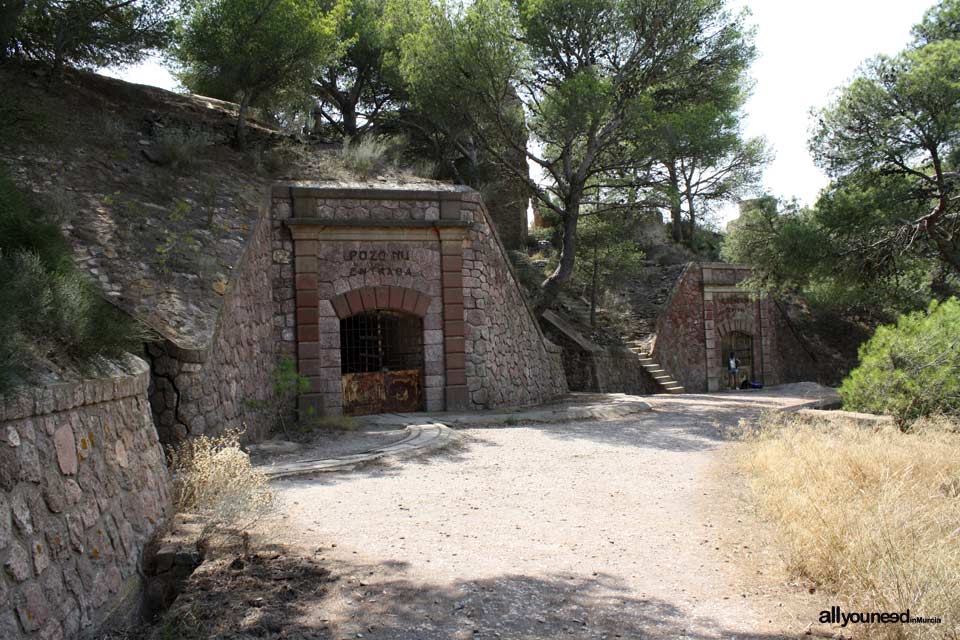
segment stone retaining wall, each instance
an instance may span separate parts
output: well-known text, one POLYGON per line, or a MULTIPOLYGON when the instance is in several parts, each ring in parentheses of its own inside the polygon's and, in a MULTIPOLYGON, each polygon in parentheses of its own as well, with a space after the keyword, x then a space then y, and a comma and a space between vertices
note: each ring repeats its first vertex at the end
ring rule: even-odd
POLYGON ((707 370, 704 334, 702 276, 701 270, 695 265, 687 265, 656 322, 656 342, 652 357, 688 392, 704 392, 707 388, 707 370))
POLYGON ((588 339, 570 323, 549 310, 544 317, 546 329, 551 340, 562 348, 562 363, 570 391, 612 393, 625 393, 635 395, 646 395, 655 393, 657 388, 653 378, 643 368, 637 355, 625 347, 599 346, 588 339))
POLYGON ((170 341, 151 344, 147 347, 154 376, 150 397, 161 442, 172 445, 189 436, 221 433, 228 428, 245 428, 247 440, 260 440, 273 428, 274 418, 263 406, 273 395, 271 374, 278 361, 274 337, 275 323, 271 290, 271 227, 266 205, 263 216, 251 234, 242 257, 224 293, 226 299, 221 309, 212 345, 203 351, 182 349, 170 341))
POLYGON ((149 371, 144 361, 132 357, 109 377, 25 389, 15 398, 0 399, 0 625, 0 637, 4 640, 51 639, 87 637, 109 620, 129 615, 138 606, 141 582, 140 562, 144 547, 169 512, 170 497, 167 472, 147 398, 149 371))
POLYGON ((522 292, 521 286, 513 271, 498 233, 477 193, 464 193, 461 209, 462 219, 472 224, 463 250, 462 279, 466 328, 466 375, 471 405, 476 408, 538 404, 566 392, 567 388, 561 358, 561 349, 545 338, 522 292))

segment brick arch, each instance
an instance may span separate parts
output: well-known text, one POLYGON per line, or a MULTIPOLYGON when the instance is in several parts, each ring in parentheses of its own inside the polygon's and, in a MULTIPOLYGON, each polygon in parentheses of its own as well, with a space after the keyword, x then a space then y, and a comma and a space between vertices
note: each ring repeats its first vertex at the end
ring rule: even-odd
POLYGON ((737 332, 753 336, 756 334, 753 319, 740 316, 741 317, 728 318, 722 321, 717 324, 717 332, 720 337, 725 336, 733 332, 737 332))
POLYGON ((390 286, 365 286, 344 293, 333 298, 331 302, 338 318, 343 319, 365 311, 374 310, 390 310, 408 313, 424 317, 432 301, 431 297, 423 293, 409 288, 390 286))

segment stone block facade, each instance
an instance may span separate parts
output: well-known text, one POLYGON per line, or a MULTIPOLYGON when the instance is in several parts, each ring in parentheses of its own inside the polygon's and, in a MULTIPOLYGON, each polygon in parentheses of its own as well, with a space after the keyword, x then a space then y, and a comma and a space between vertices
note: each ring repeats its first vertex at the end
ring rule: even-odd
POLYGON ((276 186, 273 191, 272 224, 272 273, 275 353, 296 355, 299 371, 310 380, 310 392, 301 395, 299 409, 321 415, 339 415, 343 410, 341 379, 341 320, 367 311, 390 310, 417 316, 422 322, 424 409, 446 410, 534 404, 555 397, 566 390, 558 347, 547 341, 526 302, 478 194, 467 189, 439 185, 385 189, 313 184, 276 186))
POLYGON ((657 320, 657 330, 653 358, 689 392, 716 391, 726 387, 724 346, 735 334, 745 341, 752 366, 749 372, 750 378, 767 386, 814 378, 816 368, 812 358, 788 327, 786 320, 773 300, 745 289, 739 285, 751 274, 748 267, 721 263, 689 264, 657 320))
POLYGON ((149 344, 146 351, 154 375, 149 397, 162 443, 174 444, 189 436, 220 433, 229 428, 244 428, 248 439, 255 440, 263 438, 273 426, 274 417, 264 407, 273 394, 271 374, 277 362, 274 335, 276 321, 271 291, 271 226, 265 205, 263 215, 250 234, 247 245, 226 289, 212 342, 204 349, 184 348, 169 340, 149 344))
POLYGON ((147 398, 149 371, 144 361, 132 357, 110 377, 22 389, 18 395, 0 401, 0 638, 11 640, 75 638, 92 634, 106 621, 136 609, 141 583, 140 563, 144 546, 170 511, 169 479, 147 398))

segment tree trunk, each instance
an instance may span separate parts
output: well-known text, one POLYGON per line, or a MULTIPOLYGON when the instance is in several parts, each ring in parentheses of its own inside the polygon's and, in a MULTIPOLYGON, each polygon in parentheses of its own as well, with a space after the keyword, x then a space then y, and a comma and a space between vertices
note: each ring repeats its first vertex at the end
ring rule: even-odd
POLYGON ((563 234, 559 262, 557 268, 541 285, 541 296, 536 308, 537 315, 542 315, 556 299, 561 289, 570 279, 574 270, 577 241, 576 233, 577 229, 581 196, 580 190, 569 197, 563 221, 563 234))
POLYGON ((696 211, 695 209, 692 195, 688 187, 686 191, 686 197, 688 209, 688 235, 687 240, 689 245, 692 247, 694 241, 694 237, 696 225, 696 211))
POLYGON ((670 192, 669 194, 670 200, 672 231, 673 240, 678 243, 682 241, 682 211, 678 177, 675 165, 672 162, 668 164, 669 186, 670 192))
POLYGON ((350 104, 346 103, 340 105, 341 111, 343 136, 352 140, 357 136, 358 131, 356 107, 355 103, 350 104))
POLYGON ((593 255, 593 267, 591 287, 590 308, 590 325, 592 329, 596 327, 597 294, 598 282, 598 248, 595 244, 593 255))
POLYGON ((246 150, 246 117, 251 99, 249 92, 243 92, 239 106, 236 129, 235 142, 238 149, 242 150, 246 150))

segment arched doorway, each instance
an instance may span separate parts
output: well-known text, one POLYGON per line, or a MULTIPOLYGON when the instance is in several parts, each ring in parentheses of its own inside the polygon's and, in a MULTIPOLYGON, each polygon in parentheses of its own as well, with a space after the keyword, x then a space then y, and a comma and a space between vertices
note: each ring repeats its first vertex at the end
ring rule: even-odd
POLYGON ((728 359, 733 352, 740 363, 740 373, 737 386, 744 380, 754 380, 753 361, 753 337, 749 334, 737 331, 733 331, 721 336, 721 367, 725 373, 728 369, 728 359))
POLYGON ((423 385, 424 355, 422 318, 415 314, 384 310, 368 310, 340 320, 341 380, 343 411, 345 415, 360 415, 389 412, 408 412, 422 410, 424 402, 423 385))

